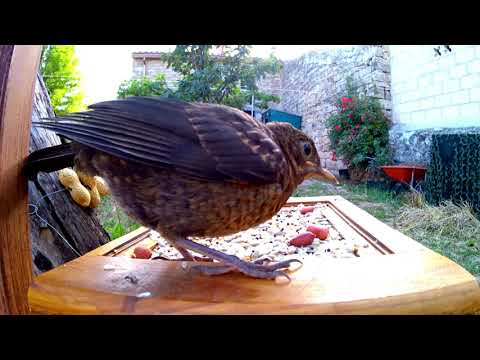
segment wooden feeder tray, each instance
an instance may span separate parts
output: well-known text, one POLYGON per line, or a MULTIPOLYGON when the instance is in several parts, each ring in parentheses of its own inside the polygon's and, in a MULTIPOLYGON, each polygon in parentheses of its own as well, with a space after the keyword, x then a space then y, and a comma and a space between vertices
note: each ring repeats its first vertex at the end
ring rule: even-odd
POLYGON ((340 196, 308 198, 292 198, 285 206, 322 203, 329 209, 329 221, 344 238, 354 238, 369 244, 381 255, 340 259, 307 259, 299 270, 289 273, 292 279, 290 283, 280 284, 270 280, 252 279, 238 273, 208 277, 186 270, 180 261, 146 260, 130 258, 134 247, 141 245, 153 249, 156 245, 149 229, 141 228, 70 262, 36 277, 28 293, 31 312, 38 314, 451 314, 480 313, 480 288, 476 278, 457 264, 386 225, 340 196))

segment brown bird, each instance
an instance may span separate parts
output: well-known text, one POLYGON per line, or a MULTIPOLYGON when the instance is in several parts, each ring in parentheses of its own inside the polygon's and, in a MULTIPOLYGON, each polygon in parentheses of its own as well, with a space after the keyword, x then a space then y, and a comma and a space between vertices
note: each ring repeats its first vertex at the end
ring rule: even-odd
POLYGON ((220 266, 213 267, 197 264, 197 268, 206 274, 218 274, 237 270, 251 277, 272 279, 280 275, 287 276, 282 270, 297 259, 273 264, 251 263, 194 242, 188 237, 217 237, 236 233, 258 225, 273 217, 283 206, 296 188, 304 180, 312 177, 329 182, 338 183, 335 177, 321 166, 317 150, 311 138, 287 123, 275 122, 264 125, 238 109, 220 105, 184 102, 165 98, 131 97, 126 99, 103 102, 90 106, 88 111, 71 114, 35 123, 34 125, 52 130, 73 142, 40 150, 29 155, 25 171, 28 177, 34 178, 38 171, 54 171, 72 165, 91 176, 97 175, 105 179, 113 195, 127 214, 145 226, 155 229, 181 253, 185 260, 194 260, 189 250, 221 262, 220 266))

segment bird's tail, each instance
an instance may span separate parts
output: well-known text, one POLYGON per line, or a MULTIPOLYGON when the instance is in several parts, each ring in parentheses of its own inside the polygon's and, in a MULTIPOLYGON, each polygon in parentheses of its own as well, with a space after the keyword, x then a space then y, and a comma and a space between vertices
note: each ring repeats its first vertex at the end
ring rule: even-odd
POLYGON ((23 171, 25 176, 30 180, 35 180, 37 176, 38 172, 51 172, 63 169, 64 168, 73 166, 75 154, 70 143, 66 143, 59 145, 53 146, 35 151, 30 154, 27 159, 23 171))

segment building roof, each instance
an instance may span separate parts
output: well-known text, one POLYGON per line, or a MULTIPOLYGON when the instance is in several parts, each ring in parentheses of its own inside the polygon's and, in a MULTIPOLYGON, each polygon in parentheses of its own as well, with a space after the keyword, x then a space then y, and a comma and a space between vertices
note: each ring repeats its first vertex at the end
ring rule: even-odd
POLYGON ((162 54, 164 53, 160 52, 150 52, 147 51, 143 52, 134 52, 133 51, 132 56, 134 59, 139 58, 144 59, 142 58, 156 59, 160 59, 162 54))
MULTIPOLYGON (((161 56, 166 53, 164 52, 150 51, 146 51, 142 52, 133 52, 132 54, 132 58, 135 59, 142 59, 146 58, 147 59, 161 59, 161 56)), ((251 57, 251 59, 259 59, 261 58, 255 57, 251 57)), ((215 55, 213 56, 215 57, 219 57, 221 56, 215 55)), ((284 62, 280 60, 281 64, 282 63, 284 62)))

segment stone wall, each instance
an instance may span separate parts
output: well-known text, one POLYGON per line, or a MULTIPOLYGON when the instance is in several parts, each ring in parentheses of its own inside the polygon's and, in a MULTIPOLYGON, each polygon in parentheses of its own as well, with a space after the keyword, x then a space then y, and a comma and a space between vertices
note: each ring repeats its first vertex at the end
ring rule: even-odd
POLYGON ((391 117, 390 73, 389 64, 389 56, 387 48, 383 46, 352 46, 351 48, 330 50, 325 52, 311 52, 297 59, 285 62, 281 77, 281 102, 278 109, 302 116, 302 129, 313 138, 321 156, 323 166, 334 172, 346 168, 345 164, 340 160, 334 161, 329 146, 329 141, 324 121, 336 110, 335 102, 343 93, 346 83, 346 77, 351 76, 360 85, 364 86, 368 94, 378 98, 382 105, 387 116, 391 117))
POLYGON ((441 47, 440 55, 436 54, 432 45, 390 45, 389 50, 391 57, 391 86, 393 105, 392 119, 394 124, 390 134, 391 143, 395 152, 395 160, 399 162, 416 162, 427 164, 429 160, 429 141, 432 131, 436 129, 458 127, 480 126, 480 45, 450 45, 451 52, 441 47))
MULTIPOLYGON (((260 91, 266 92, 281 98, 282 94, 282 72, 276 74, 268 74, 263 78, 257 81, 257 85, 260 91)), ((280 109, 281 103, 269 102, 269 107, 277 109, 280 109)))

